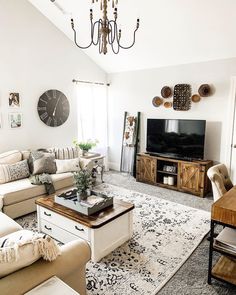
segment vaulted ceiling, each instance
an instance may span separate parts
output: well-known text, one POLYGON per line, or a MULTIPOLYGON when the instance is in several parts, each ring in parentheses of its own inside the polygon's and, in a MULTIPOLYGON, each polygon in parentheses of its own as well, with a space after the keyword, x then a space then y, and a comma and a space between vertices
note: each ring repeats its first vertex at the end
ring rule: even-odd
MULTIPOLYGON (((140 28, 138 32, 135 46, 131 49, 119 52, 119 55, 114 55, 110 50, 107 55, 99 55, 97 46, 84 51, 86 54, 108 73, 160 67, 181 64, 198 62, 235 57, 236 55, 236 0, 119 0, 118 9, 118 21, 121 26, 123 43, 129 44, 132 39, 133 30, 136 24, 136 18, 140 17, 140 28)), ((54 0, 58 5, 53 4, 50 0, 27 0, 31 3, 56 26, 72 40, 73 36, 70 24, 71 13, 75 21, 75 24, 79 31, 78 36, 80 43, 84 45, 89 42, 89 9, 92 7, 91 0, 54 0), (57 6, 63 8, 63 13, 57 6)), ((94 11, 94 19, 98 18, 100 12, 98 3, 93 7, 94 11)))

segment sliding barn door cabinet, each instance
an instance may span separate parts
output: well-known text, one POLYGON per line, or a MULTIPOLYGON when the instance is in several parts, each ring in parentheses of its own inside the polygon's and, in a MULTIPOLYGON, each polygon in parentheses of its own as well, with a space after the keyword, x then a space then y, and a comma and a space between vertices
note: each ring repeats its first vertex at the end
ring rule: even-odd
POLYGON ((137 181, 159 186, 192 194, 196 195, 200 197, 204 197, 210 190, 210 183, 207 176, 207 170, 212 166, 213 162, 209 160, 196 161, 192 161, 180 160, 163 157, 148 155, 150 154, 137 154, 137 168, 136 179, 137 181))

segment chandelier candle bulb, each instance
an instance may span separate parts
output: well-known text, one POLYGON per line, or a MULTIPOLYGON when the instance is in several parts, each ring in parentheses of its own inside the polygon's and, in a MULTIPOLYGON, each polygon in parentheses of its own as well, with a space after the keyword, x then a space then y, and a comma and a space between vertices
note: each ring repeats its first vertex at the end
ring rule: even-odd
POLYGON ((136 28, 138 29, 139 27, 140 21, 139 17, 137 20, 137 24, 136 28))

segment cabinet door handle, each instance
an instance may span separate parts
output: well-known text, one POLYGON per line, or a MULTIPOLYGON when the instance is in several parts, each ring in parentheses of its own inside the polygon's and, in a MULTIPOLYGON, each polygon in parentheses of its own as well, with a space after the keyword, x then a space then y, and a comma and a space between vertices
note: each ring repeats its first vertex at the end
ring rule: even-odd
POLYGON ((44 215, 51 217, 51 214, 44 211, 44 215))
POLYGON ((75 229, 79 231, 84 231, 84 229, 80 228, 76 226, 75 225, 75 229))
POLYGON ((51 232, 52 228, 48 227, 45 225, 44 227, 48 230, 50 230, 51 232))

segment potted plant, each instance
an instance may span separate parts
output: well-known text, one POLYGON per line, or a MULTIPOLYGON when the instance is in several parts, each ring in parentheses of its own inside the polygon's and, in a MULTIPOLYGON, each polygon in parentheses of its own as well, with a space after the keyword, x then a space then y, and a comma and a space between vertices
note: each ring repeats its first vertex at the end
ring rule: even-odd
POLYGON ((77 172, 74 172, 74 179, 75 185, 77 189, 77 197, 78 201, 82 200, 86 200, 89 195, 90 195, 92 186, 92 176, 90 171, 83 169, 82 169, 77 172))
POLYGON ((91 149, 97 145, 98 141, 98 140, 93 141, 90 139, 86 141, 77 142, 79 141, 75 140, 74 139, 73 144, 77 147, 79 147, 82 151, 83 156, 85 156, 88 152, 91 149))

